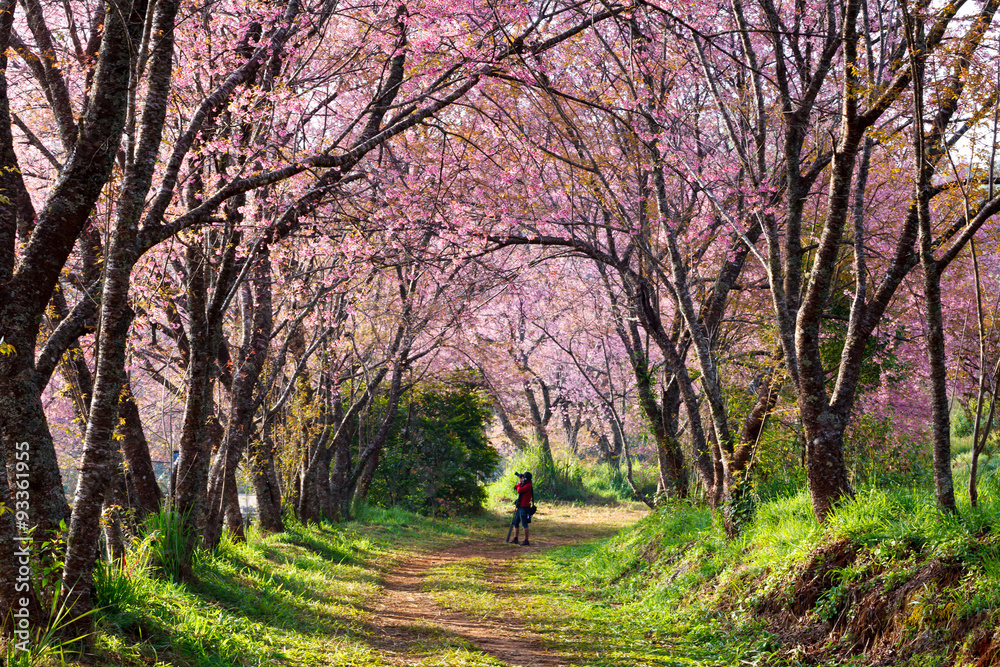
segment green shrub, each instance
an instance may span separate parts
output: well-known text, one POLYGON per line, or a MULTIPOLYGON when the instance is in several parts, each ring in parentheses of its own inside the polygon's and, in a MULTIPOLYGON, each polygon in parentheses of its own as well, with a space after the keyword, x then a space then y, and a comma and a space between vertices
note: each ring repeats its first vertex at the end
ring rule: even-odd
POLYGON ((951 431, 951 436, 959 438, 964 438, 972 435, 974 428, 974 424, 969 412, 961 407, 951 412, 951 419, 950 423, 951 431))
POLYGON ((412 392, 405 404, 400 406, 393 435, 387 443, 369 494, 369 502, 385 507, 397 505, 410 510, 434 514, 470 513, 480 510, 487 494, 482 486, 495 472, 500 462, 500 455, 490 443, 486 431, 492 416, 488 400, 474 384, 459 379, 440 384, 428 384, 412 392))

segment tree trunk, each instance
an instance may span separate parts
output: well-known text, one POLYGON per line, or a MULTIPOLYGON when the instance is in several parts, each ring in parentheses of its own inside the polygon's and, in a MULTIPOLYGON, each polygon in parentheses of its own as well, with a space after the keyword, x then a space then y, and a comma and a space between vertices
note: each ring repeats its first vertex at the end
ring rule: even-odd
POLYGON ((381 449, 379 446, 363 464, 363 468, 356 487, 353 500, 355 504, 361 504, 365 503, 379 463, 380 463, 381 449))
POLYGON ((661 421, 663 425, 664 440, 662 444, 657 443, 657 451, 661 482, 665 481, 664 477, 671 482, 670 486, 663 489, 681 498, 687 497, 689 492, 688 481, 688 472, 684 462, 684 458, 679 437, 679 412, 681 404, 680 388, 676 378, 672 378, 670 382, 661 390, 661 421), (663 467, 665 463, 666 476, 663 473, 663 467))
POLYGON ((843 453, 843 432, 845 424, 843 417, 828 410, 818 415, 803 415, 803 425, 806 441, 806 472, 814 513, 820 521, 824 521, 838 500, 852 495, 843 453))
POLYGON ((0 5, 0 189, 12 202, 0 205, 0 337, 14 349, 0 350, 0 502, 15 512, 0 512, 0 629, 8 638, 17 630, 20 614, 28 613, 16 641, 29 641, 28 628, 44 626, 45 620, 31 577, 23 577, 22 565, 30 573, 34 551, 18 530, 19 523, 24 532, 31 525, 38 526, 35 539, 46 539, 52 536, 60 520, 69 516, 53 446, 40 399, 41 390, 34 378, 34 345, 42 310, 48 301, 47 296, 32 309, 15 306, 7 285, 15 274, 17 242, 26 243, 34 221, 34 212, 21 176, 11 131, 7 81, 7 57, 16 3, 12 0, 1 0, 0 5))
POLYGON ((159 511, 162 495, 153 467, 147 439, 145 435, 139 411, 132 394, 130 378, 126 372, 118 408, 120 419, 118 427, 121 438, 121 447, 127 463, 126 477, 137 501, 136 507, 138 520, 159 511))
POLYGON ((349 416, 342 421, 337 434, 334 438, 331 447, 333 463, 329 484, 329 506, 330 515, 333 520, 346 520, 350 515, 344 511, 348 503, 347 484, 350 477, 352 460, 351 451, 351 435, 356 429, 356 416, 349 416))
POLYGON ((574 456, 578 456, 579 441, 578 437, 581 426, 581 414, 578 407, 575 419, 571 418, 569 411, 569 403, 565 401, 560 406, 562 424, 566 438, 567 447, 574 456))
MULTIPOLYGON (((80 618, 91 609, 93 566, 98 554, 97 530, 107 483, 112 477, 117 447, 112 445, 121 390, 125 380, 125 359, 128 334, 134 314, 128 302, 131 269, 139 256, 137 241, 139 218, 151 183, 155 153, 160 143, 167 100, 163 90, 169 87, 173 46, 173 25, 178 3, 167 1, 158 6, 153 28, 160 37, 153 58, 150 62, 151 88, 145 103, 138 158, 127 172, 117 202, 118 206, 105 263, 105 279, 102 297, 97 367, 80 472, 67 541, 67 552, 63 576, 63 589, 67 593, 73 616, 80 618)), ((118 137, 123 129, 124 109, 127 104, 131 45, 138 42, 145 20, 145 1, 132 4, 128 30, 119 22, 127 18, 116 12, 108 12, 108 24, 119 29, 105 33, 101 54, 102 61, 106 49, 124 50, 121 66, 125 71, 110 74, 123 78, 116 93, 121 110, 117 123, 118 137)), ((92 615, 74 624, 74 632, 92 627, 92 615)), ((103 73, 103 63, 96 72, 103 73)))
POLYGON ((402 381, 409 349, 408 344, 398 354, 393 364, 386 409, 378 430, 359 456, 358 464, 347 483, 343 498, 349 498, 353 489, 354 502, 363 502, 367 496, 383 448, 388 439, 396 419, 400 400, 403 392, 402 381))
POLYGON ((938 505, 943 512, 957 513, 951 466, 950 415, 947 392, 947 368, 940 291, 940 277, 935 267, 925 266, 924 281, 926 307, 927 349, 930 371, 932 403, 933 438, 933 457, 935 488, 938 505))
MULTIPOLYGON (((260 251, 260 256, 246 261, 255 261, 250 282, 243 287, 242 310, 243 332, 237 365, 238 369, 231 385, 231 406, 223 445, 210 473, 208 496, 209 515, 206 520, 205 543, 210 548, 214 547, 221 535, 223 496, 223 486, 229 487, 229 480, 235 481, 235 471, 253 433, 253 419, 258 403, 255 399, 273 327, 271 292, 271 270, 268 249, 265 245, 260 251)), ((225 495, 229 495, 227 487, 225 495)))
POLYGON ((260 439, 252 441, 250 463, 251 471, 257 502, 257 515, 261 528, 267 532, 280 532, 285 530, 282 517, 281 494, 273 459, 273 445, 270 434, 270 424, 264 424, 260 439))
POLYGON ((330 467, 333 454, 332 444, 328 444, 325 437, 319 439, 314 446, 302 476, 302 496, 300 502, 300 519, 305 522, 319 523, 325 518, 330 519, 329 510, 331 504, 330 493, 330 467))
MULTIPOLYGON (((0 517, 0 555, 4 566, 0 568, 0 633, 9 638, 18 628, 23 633, 16 637, 17 642, 29 640, 28 629, 45 620, 45 616, 39 603, 31 577, 25 577, 22 567, 27 567, 30 575, 31 555, 30 542, 27 537, 18 535, 14 512, 1 512, 0 517), (26 612, 25 627, 17 625, 26 612)), ((29 495, 27 488, 20 488, 19 480, 15 477, 13 487, 13 503, 11 496, 11 488, 8 484, 7 469, 4 452, 0 449, 0 503, 21 512, 22 508, 17 502, 28 503, 29 495)), ((25 448, 21 454, 18 460, 27 461, 25 448)))
POLYGON ((528 403, 531 416, 535 442, 542 450, 545 465, 551 471, 556 470, 550 444, 547 427, 551 414, 551 406, 547 389, 544 384, 541 384, 543 404, 540 406, 530 382, 525 380, 523 387, 524 394, 528 403))
POLYGON ((512 423, 499 398, 494 395, 492 400, 494 412, 500 423, 505 435, 517 450, 523 450, 527 448, 528 444, 526 440, 512 423))
MULTIPOLYGON (((981 381, 977 399, 977 413, 973 433, 973 447, 970 468, 970 475, 968 488, 971 507, 978 507, 978 490, 977 486, 978 464, 978 459, 985 447, 992 430, 997 402, 1000 401, 1000 359, 999 359, 991 377, 992 389, 990 405, 985 423, 983 425, 981 413, 984 401, 984 386, 981 381)), ((980 368, 980 373, 984 373, 984 369, 980 368)))
POLYGON ((109 481, 114 479, 116 465, 113 435, 118 422, 117 409, 124 380, 124 367, 128 334, 134 315, 128 303, 129 276, 134 260, 130 237, 113 233, 107 260, 100 332, 100 349, 81 466, 67 543, 67 554, 63 577, 63 585, 77 617, 91 609, 92 570, 98 554, 98 538, 105 495, 109 481))
POLYGON ((225 506, 225 523, 232 539, 239 542, 246 542, 246 536, 241 507, 239 501, 239 490, 235 472, 231 470, 227 473, 228 477, 225 486, 224 500, 225 506))
POLYGON ((933 432, 933 458, 935 490, 938 507, 947 513, 957 513, 951 467, 950 414, 947 392, 947 367, 940 284, 941 268, 933 255, 933 243, 927 178, 928 170, 923 110, 923 86, 924 62, 927 52, 922 18, 915 17, 911 21, 904 5, 904 25, 908 46, 913 88, 915 188, 914 199, 917 204, 919 253, 924 286, 926 345, 930 372, 933 432))
POLYGON ((180 568, 182 579, 190 580, 192 561, 196 544, 204 526, 207 485, 213 442, 220 442, 222 429, 213 413, 213 369, 221 336, 221 323, 216 322, 209 312, 206 258, 197 244, 191 244, 186 248, 187 294, 189 317, 189 341, 191 352, 185 379, 188 391, 180 440, 175 502, 185 522, 187 548, 180 568))

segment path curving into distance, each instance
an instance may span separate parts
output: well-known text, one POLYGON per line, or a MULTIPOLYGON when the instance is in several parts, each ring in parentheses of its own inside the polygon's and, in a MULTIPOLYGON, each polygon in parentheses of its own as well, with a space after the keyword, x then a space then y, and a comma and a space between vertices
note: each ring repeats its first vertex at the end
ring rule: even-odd
POLYGON ((374 608, 376 644, 392 665, 421 665, 420 647, 424 643, 445 637, 468 645, 501 663, 513 667, 562 667, 581 663, 581 657, 560 655, 546 648, 542 639, 515 616, 504 614, 482 618, 442 607, 425 588, 426 577, 433 569, 473 559, 485 559, 490 562, 490 581, 494 594, 503 595, 502 579, 512 559, 527 557, 540 550, 608 536, 645 514, 635 509, 609 508, 576 508, 569 505, 540 510, 532 527, 532 547, 524 547, 504 543, 505 526, 495 539, 466 541, 434 551, 415 555, 398 562, 383 580, 383 591, 374 608), (608 520, 595 520, 595 513, 608 520))

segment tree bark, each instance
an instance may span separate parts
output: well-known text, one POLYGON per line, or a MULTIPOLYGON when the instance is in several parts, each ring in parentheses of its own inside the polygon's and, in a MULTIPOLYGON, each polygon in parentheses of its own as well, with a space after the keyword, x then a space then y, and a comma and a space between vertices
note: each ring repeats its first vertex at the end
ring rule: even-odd
POLYGON ((330 468, 333 451, 332 445, 327 442, 327 430, 324 428, 324 432, 317 437, 312 445, 305 467, 301 475, 301 495, 299 505, 299 518, 304 522, 320 523, 324 518, 329 518, 328 511, 330 504, 330 468))
POLYGON ((408 344, 399 352, 399 356, 394 360, 388 395, 387 407, 378 430, 363 452, 360 452, 358 465, 348 483, 348 488, 354 487, 354 503, 365 502, 376 471, 382 451, 395 423, 400 400, 403 394, 402 377, 406 367, 406 359, 409 353, 408 344))
POLYGON ((522 451, 527 448, 528 444, 526 440, 514 426, 501 401, 498 397, 493 396, 492 404, 493 402, 494 413, 497 417, 500 423, 505 435, 515 448, 522 451))
MULTIPOLYGON (((545 464, 549 470, 554 470, 555 466, 547 428, 552 413, 549 392, 544 382, 539 381, 542 397, 542 404, 540 405, 530 381, 526 380, 523 384, 523 391, 528 404, 536 444, 541 448, 545 464)), ((526 366, 521 370, 526 370, 526 366)))
POLYGON ((261 529, 267 532, 280 532, 284 530, 284 525, 282 517, 281 494, 273 459, 273 445, 270 434, 271 426, 266 422, 261 431, 261 438, 252 441, 250 463, 251 471, 257 502, 257 515, 261 529))
POLYGON ((221 442, 222 428, 214 414, 213 403, 213 370, 221 334, 221 323, 209 311, 206 257, 196 243, 186 247, 187 283, 187 294, 189 317, 188 334, 191 354, 184 382, 188 389, 180 441, 175 503, 185 520, 187 547, 180 574, 184 580, 192 580, 191 566, 195 547, 204 525, 208 474, 214 443, 221 442))
POLYGON ((238 361, 238 368, 231 387, 231 406, 224 441, 210 471, 207 503, 209 510, 206 520, 205 541, 209 548, 214 547, 220 537, 225 508, 223 487, 228 485, 228 479, 235 480, 235 470, 253 434, 253 418, 258 403, 254 399, 260 383, 260 378, 272 332, 271 271, 266 245, 256 260, 250 284, 243 289, 243 334, 238 361))
POLYGON ((347 485, 351 472, 352 457, 351 452, 351 436, 357 429, 357 413, 349 414, 340 421, 337 433, 333 439, 331 446, 333 464, 329 481, 329 510, 332 520, 346 520, 350 514, 345 514, 344 509, 347 504, 347 485))
POLYGON ((904 1, 902 5, 912 79, 914 118, 913 135, 915 172, 914 199, 917 205, 919 254, 922 269, 925 307, 926 352, 928 356, 931 386, 933 437, 933 458, 935 491, 938 507, 946 513, 957 513, 951 467, 950 414, 947 392, 947 368, 940 281, 941 268, 933 255, 933 240, 927 178, 928 170, 923 108, 924 61, 927 52, 922 18, 910 17, 904 1))
MULTIPOLYGON (((73 615, 82 620, 74 624, 74 630, 84 630, 92 626, 93 616, 82 616, 91 609, 92 571, 98 552, 97 530, 107 483, 112 477, 116 448, 112 445, 120 393, 125 380, 124 367, 128 334, 134 315, 128 301, 131 270, 139 255, 137 244, 139 218, 151 183, 156 151, 160 143, 166 109, 173 50, 173 25, 178 3, 169 0, 158 5, 154 25, 160 40, 150 65, 151 86, 145 103, 138 161, 126 172, 106 258, 96 375, 79 478, 67 542, 67 552, 63 576, 63 589, 68 596, 73 615)), ((138 43, 145 20, 146 2, 139 0, 129 7, 110 11, 100 60, 104 60, 104 51, 123 51, 118 74, 121 78, 115 105, 117 112, 115 149, 124 126, 125 108, 128 102, 132 44, 138 43)), ((103 61, 97 70, 99 78, 104 68, 103 61)))
POLYGON ((121 446, 127 465, 125 476, 137 502, 135 506, 137 513, 136 519, 140 520, 146 516, 159 511, 162 495, 153 467, 150 453, 139 411, 132 393, 130 378, 126 372, 118 408, 120 420, 119 431, 121 438, 121 446))
POLYGON ((569 402, 565 401, 560 405, 560 410, 563 429, 566 437, 567 447, 574 456, 578 456, 579 441, 578 437, 581 426, 581 414, 578 407, 575 419, 571 417, 569 409, 569 402))

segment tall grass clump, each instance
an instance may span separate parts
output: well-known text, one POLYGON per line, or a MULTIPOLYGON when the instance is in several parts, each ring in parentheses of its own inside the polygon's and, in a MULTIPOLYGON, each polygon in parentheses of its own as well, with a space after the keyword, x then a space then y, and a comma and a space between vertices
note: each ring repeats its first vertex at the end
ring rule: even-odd
POLYGON ((808 490, 802 489, 795 493, 776 498, 759 504, 753 521, 739 538, 741 548, 746 548, 749 563, 759 568, 782 569, 802 559, 822 541, 823 531, 814 515, 808 490))
POLYGON ((72 609, 67 603, 69 597, 64 595, 61 599, 57 596, 53 598, 48 612, 46 625, 32 628, 31 637, 26 650, 19 648, 13 639, 8 639, 2 650, 3 664, 7 667, 31 667, 56 664, 65 665, 68 658, 75 658, 79 656, 79 643, 91 635, 85 634, 73 637, 68 637, 77 622, 96 611, 92 609, 79 616, 70 616, 72 609))
POLYGON ((171 506, 164 506, 160 511, 149 515, 144 522, 143 533, 149 540, 149 568, 170 581, 179 582, 181 575, 181 566, 185 557, 187 547, 186 518, 184 513, 171 506))
POLYGON ((153 555, 153 544, 157 535, 151 532, 129 546, 122 560, 109 562, 100 558, 94 568, 94 590, 95 606, 105 613, 114 615, 126 613, 129 609, 141 607, 143 597, 148 593, 146 584, 153 555))

